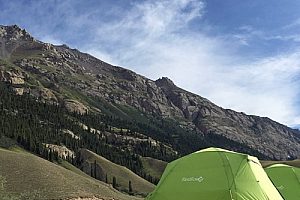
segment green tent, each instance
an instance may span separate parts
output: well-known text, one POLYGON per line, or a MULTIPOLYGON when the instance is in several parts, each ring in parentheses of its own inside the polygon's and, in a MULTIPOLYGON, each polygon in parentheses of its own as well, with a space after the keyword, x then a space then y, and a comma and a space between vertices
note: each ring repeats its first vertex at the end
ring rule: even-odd
POLYGON ((280 164, 276 164, 266 168, 265 170, 275 186, 276 186, 278 190, 284 198, 286 200, 300 200, 300 168, 293 167, 288 165, 280 164))
POLYGON ((283 199, 270 180, 256 157, 216 148, 209 148, 191 154, 176 160, 168 164, 160 181, 153 192, 147 196, 146 200, 283 200, 283 199))

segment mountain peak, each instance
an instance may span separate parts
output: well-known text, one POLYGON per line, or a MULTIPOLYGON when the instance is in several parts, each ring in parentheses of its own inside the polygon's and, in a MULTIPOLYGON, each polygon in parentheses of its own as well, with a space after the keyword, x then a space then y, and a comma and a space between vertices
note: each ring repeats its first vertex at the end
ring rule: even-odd
POLYGON ((21 28, 17 25, 12 25, 8 26, 0 25, 0 37, 12 41, 22 39, 29 40, 33 40, 33 38, 26 30, 21 28))
POLYGON ((170 88, 171 86, 171 88, 176 87, 176 86, 172 80, 167 77, 163 77, 158 79, 154 82, 159 86, 162 87, 166 87, 170 88))

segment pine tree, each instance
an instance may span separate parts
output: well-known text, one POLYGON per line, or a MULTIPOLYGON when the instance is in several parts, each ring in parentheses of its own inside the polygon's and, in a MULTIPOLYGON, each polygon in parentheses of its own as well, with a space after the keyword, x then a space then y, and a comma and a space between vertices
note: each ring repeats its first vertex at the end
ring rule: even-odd
POLYGON ((71 160, 72 165, 75 165, 75 161, 74 156, 73 154, 71 160))
POLYGON ((129 190, 128 190, 130 195, 134 194, 133 193, 131 181, 129 179, 129 190))
POLYGON ((52 149, 50 149, 49 154, 49 161, 53 162, 54 158, 53 154, 52 149))
POLYGON ((113 183, 112 184, 113 188, 116 188, 117 184, 117 182, 116 177, 113 177, 113 183))
POLYGON ((59 159, 59 155, 57 151, 53 151, 54 156, 54 160, 58 161, 59 159))
POLYGON ((97 163, 95 159, 94 164, 94 178, 98 179, 97 178, 97 169, 96 166, 97 168, 97 163))

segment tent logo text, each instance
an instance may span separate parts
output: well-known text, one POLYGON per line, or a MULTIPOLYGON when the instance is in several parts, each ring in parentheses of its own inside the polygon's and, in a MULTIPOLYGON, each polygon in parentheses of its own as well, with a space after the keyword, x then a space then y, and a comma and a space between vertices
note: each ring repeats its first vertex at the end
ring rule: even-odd
POLYGON ((201 175, 200 177, 184 177, 182 178, 182 182, 197 182, 201 183, 204 179, 201 175))

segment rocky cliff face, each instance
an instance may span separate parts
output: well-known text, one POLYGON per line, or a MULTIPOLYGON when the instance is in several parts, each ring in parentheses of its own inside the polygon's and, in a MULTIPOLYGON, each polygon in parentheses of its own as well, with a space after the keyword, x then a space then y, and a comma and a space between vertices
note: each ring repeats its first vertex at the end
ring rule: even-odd
MULTIPOLYGON (((79 106, 78 112, 84 113, 89 111, 94 112, 102 112, 103 107, 99 106, 100 100, 115 106, 128 106, 137 110, 142 113, 153 114, 166 118, 171 118, 175 120, 185 129, 192 130, 205 137, 216 138, 221 138, 235 142, 235 146, 229 146, 235 150, 240 150, 242 146, 252 149, 269 158, 284 159, 300 157, 300 131, 292 129, 266 118, 248 115, 219 107, 206 99, 177 87, 172 81, 164 77, 154 81, 126 69, 108 64, 89 55, 70 48, 64 45, 56 46, 37 41, 24 30, 16 26, 0 26, 0 80, 15 85, 42 100, 66 104, 69 109, 74 110, 79 106)), ((223 145, 222 140, 211 144, 223 145)))
POLYGON ((11 26, 0 26, 0 58, 5 58, 10 56, 13 51, 27 41, 34 41, 34 39, 23 29, 22 29, 15 25, 11 26))

